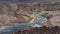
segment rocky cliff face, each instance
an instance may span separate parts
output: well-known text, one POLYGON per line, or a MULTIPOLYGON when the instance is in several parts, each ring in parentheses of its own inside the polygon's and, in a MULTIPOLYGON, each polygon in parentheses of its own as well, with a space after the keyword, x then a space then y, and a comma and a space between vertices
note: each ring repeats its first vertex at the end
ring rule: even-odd
POLYGON ((60 25, 60 2, 55 2, 51 3, 14 3, 10 4, 0 3, 0 13, 1 17, 0 15, 0 20, 1 26, 3 22, 5 24, 18 23, 27 23, 33 19, 34 17, 29 16, 33 14, 33 10, 37 8, 38 10, 39 8, 38 13, 39 11, 40 15, 48 19, 47 23, 48 23, 49 26, 52 26, 50 25, 55 26, 57 25, 60 26, 59 23, 60 25))

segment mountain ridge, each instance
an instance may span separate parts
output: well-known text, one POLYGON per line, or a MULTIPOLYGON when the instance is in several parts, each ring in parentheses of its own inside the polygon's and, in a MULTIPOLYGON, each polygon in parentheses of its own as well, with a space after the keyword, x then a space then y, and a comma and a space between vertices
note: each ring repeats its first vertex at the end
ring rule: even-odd
POLYGON ((7 3, 16 3, 21 2, 25 3, 26 2, 31 2, 29 3, 34 2, 55 2, 60 1, 60 0, 0 0, 0 2, 7 3))

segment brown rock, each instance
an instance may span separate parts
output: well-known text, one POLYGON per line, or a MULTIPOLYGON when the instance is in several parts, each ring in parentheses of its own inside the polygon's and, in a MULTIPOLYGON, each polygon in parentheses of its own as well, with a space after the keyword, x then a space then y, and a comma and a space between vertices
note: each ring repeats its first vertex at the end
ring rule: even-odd
POLYGON ((4 15, 0 14, 0 25, 8 25, 14 22, 17 18, 12 16, 4 15))

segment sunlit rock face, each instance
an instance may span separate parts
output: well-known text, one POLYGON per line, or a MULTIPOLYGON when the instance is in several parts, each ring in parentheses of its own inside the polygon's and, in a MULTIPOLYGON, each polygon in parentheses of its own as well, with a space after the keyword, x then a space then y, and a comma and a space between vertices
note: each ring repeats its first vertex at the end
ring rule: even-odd
MULTIPOLYGON (((8 22, 8 19, 10 19, 11 16, 13 16, 13 18, 10 20, 13 21, 13 23, 26 23, 26 22, 29 22, 32 19, 32 17, 29 17, 30 14, 32 14, 31 11, 28 10, 26 8, 25 9, 23 9, 24 8, 24 6, 20 6, 20 4, 5 4, 5 3, 0 3, 0 14, 5 16, 3 16, 3 20, 5 20, 5 18, 7 19, 8 22), (15 20, 14 22, 13 20, 15 20), (14 19, 12 20, 12 19, 14 19), (19 6, 18 5, 19 5, 19 6), (20 6, 20 7, 19 6, 20 6), (26 10, 25 9, 26 9, 26 10), (5 17, 6 16, 6 17, 5 17), (7 16, 8 16, 8 17, 7 16), (16 19, 15 19, 16 18, 16 19)), ((2 20, 2 16, 0 16, 2 20)), ((5 21, 2 21, 5 22, 5 21)))
POLYGON ((60 22, 60 11, 42 11, 41 15, 47 18, 48 21, 47 22, 48 26, 52 26, 50 27, 55 26, 60 26, 59 24, 60 24, 59 20, 60 22))
MULTIPOLYGON (((53 17, 60 13, 59 11, 60 9, 60 2, 55 2, 51 3, 26 3, 28 4, 24 3, 20 4, 22 3, 11 3, 13 4, 9 3, 11 4, 0 3, 0 14, 5 15, 7 15, 10 19, 9 15, 12 16, 14 17, 12 18, 16 21, 11 20, 14 21, 11 23, 28 23, 32 20, 35 19, 33 18, 37 16, 38 15, 34 16, 34 14, 33 13, 35 9, 39 9, 37 11, 37 13, 40 13, 40 15, 48 19, 48 21, 53 21, 51 19, 55 18, 53 17), (15 18, 17 19, 14 19, 15 18)), ((57 17, 58 17, 58 16, 57 15, 57 17)), ((38 17, 38 19, 39 19, 39 18, 38 17)), ((10 21, 9 20, 9 22, 10 22, 10 21)), ((51 24, 50 23, 50 25, 51 25, 51 24)))
POLYGON ((0 14, 0 26, 8 25, 13 23, 17 18, 13 16, 5 15, 0 14))

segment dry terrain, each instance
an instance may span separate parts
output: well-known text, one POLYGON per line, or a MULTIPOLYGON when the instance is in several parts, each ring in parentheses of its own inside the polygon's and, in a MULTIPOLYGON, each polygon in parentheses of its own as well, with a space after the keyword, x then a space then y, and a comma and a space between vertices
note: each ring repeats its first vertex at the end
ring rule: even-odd
POLYGON ((42 15, 40 16, 46 17, 48 21, 47 20, 48 26, 57 26, 55 25, 60 26, 60 2, 54 2, 52 3, 14 3, 10 4, 0 3, 0 24, 3 25, 8 24, 6 25, 10 24, 15 23, 27 23, 33 19, 34 18, 29 15, 32 15, 34 10, 32 10, 37 8, 38 10, 39 8, 38 12, 42 15), (4 23, 5 24, 3 24, 3 23, 4 23))

